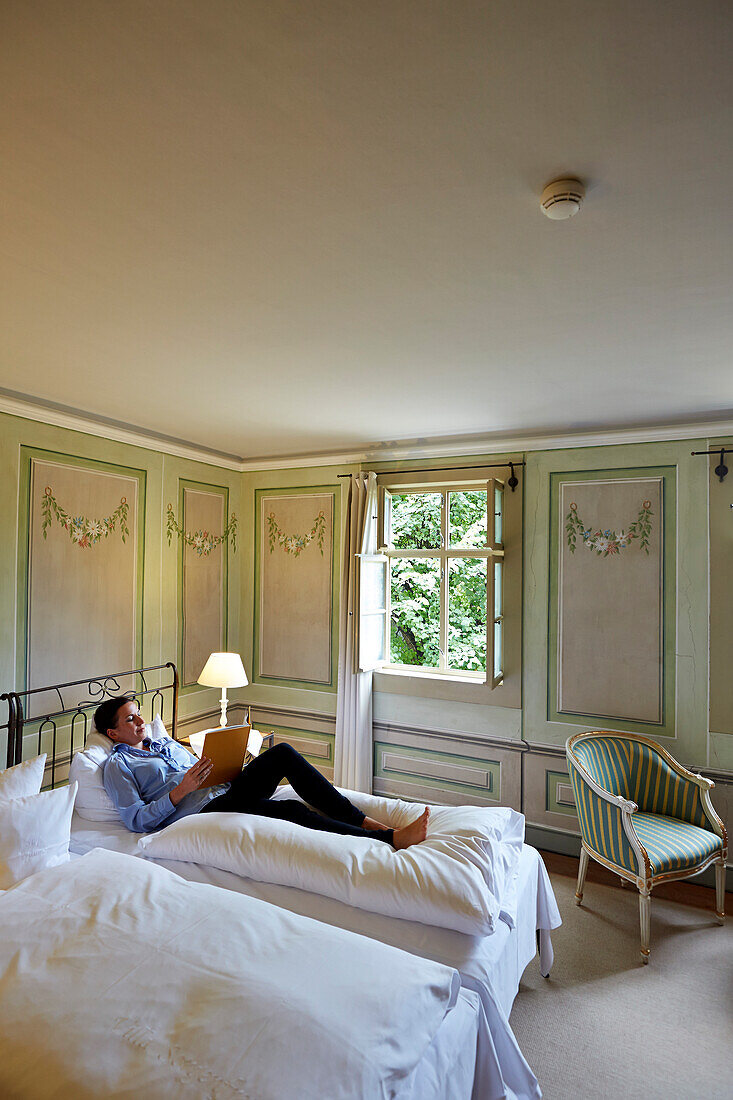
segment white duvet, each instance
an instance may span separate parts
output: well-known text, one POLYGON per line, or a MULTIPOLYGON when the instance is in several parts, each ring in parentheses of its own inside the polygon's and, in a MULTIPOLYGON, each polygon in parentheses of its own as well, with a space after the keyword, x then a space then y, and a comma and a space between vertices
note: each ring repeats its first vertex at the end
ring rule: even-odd
POLYGON ((238 1100, 346 1100, 397 1097, 457 999, 459 985, 456 971, 376 942, 279 909, 250 897, 185 881, 161 867, 117 853, 96 850, 67 865, 40 872, 0 896, 0 1095, 28 1100, 140 1097, 238 1100))
MULTIPOLYGON (((381 841, 311 830, 287 821, 247 814, 212 813, 189 816, 139 840, 138 848, 145 857, 205 864, 259 881, 291 886, 321 894, 373 912, 472 934, 490 934, 501 916, 513 925, 514 890, 524 832, 524 816, 508 808, 433 806, 426 841, 397 852, 381 841)), ((404 801, 344 791, 351 801, 370 816, 395 828, 413 819, 422 808, 404 801)), ((279 789, 277 797, 296 797, 291 787, 279 789)))

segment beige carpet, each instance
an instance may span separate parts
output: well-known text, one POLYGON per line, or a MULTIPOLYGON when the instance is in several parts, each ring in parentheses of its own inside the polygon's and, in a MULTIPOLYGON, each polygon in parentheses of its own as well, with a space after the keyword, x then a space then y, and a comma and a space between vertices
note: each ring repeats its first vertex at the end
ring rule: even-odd
POLYGON ((652 897, 651 960, 645 967, 639 956, 638 892, 587 882, 582 908, 574 905, 575 880, 553 873, 552 880, 564 924, 552 934, 556 958, 549 981, 540 976, 536 960, 526 969, 510 1020, 523 1053, 539 1079, 545 1100, 612 1098, 667 1100, 733 1100, 733 915, 729 910, 725 926, 718 926, 712 912, 652 897))

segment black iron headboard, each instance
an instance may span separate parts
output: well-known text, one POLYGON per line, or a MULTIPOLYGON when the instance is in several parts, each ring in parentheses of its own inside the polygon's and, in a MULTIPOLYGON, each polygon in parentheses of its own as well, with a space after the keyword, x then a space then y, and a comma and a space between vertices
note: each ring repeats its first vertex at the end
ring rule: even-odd
POLYGON ((125 694, 138 701, 142 712, 147 698, 152 719, 157 710, 165 722, 166 693, 170 693, 170 735, 175 738, 177 733, 179 677, 175 663, 168 663, 21 691, 4 693, 0 696, 8 705, 8 722, 0 727, 0 731, 7 730, 6 767, 23 762, 24 739, 33 743, 33 755, 48 754, 46 769, 50 772, 51 787, 55 785, 57 768, 69 763, 75 751, 83 747, 91 725, 93 712, 105 698, 125 694), (54 709, 42 714, 31 714, 33 702, 48 692, 54 696, 54 709), (84 692, 88 698, 78 700, 84 692), (37 742, 32 741, 34 728, 37 742))

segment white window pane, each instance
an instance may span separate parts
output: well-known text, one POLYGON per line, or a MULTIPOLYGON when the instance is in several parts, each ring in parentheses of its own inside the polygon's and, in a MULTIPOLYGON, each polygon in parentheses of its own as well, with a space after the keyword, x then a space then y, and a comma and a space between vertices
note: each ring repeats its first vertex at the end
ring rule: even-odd
POLYGON ((475 671, 486 671, 487 560, 483 559, 453 558, 449 561, 449 574, 448 661, 449 667, 456 670, 475 671))
POLYGON ((436 668, 439 664, 440 622, 440 564, 438 559, 432 558, 391 559, 391 571, 390 663, 436 668))
POLYGON ((360 578, 360 594, 362 611, 371 611, 377 609, 384 609, 386 605, 386 572, 383 558, 375 559, 362 556, 360 578))
POLYGON ((482 548, 487 546, 487 490, 472 490, 470 491, 457 491, 449 493, 449 546, 457 548, 482 548))
POLYGON ((498 561, 494 563, 494 618, 500 618, 503 614, 503 563, 498 561))
POLYGON ((494 648, 493 671, 494 680, 501 677, 503 673, 503 620, 494 624, 494 648))
POLYGON ((356 651, 356 660, 357 668, 363 671, 375 668, 384 663, 385 658, 386 590, 386 581, 388 562, 385 555, 357 555, 358 583, 358 609, 356 651))
POLYGON ((359 644, 359 668, 363 671, 376 668, 382 665, 384 661, 385 622, 386 616, 385 612, 362 614, 360 621, 359 644))

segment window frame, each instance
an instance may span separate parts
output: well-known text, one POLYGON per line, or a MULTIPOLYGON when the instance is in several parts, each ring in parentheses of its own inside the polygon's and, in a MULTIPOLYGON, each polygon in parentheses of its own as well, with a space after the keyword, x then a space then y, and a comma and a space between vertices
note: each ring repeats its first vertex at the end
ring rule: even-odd
POLYGON ((378 671, 392 675, 460 682, 488 688, 492 691, 503 683, 504 677, 504 523, 504 481, 493 476, 457 480, 450 476, 417 482, 391 481, 387 478, 378 484, 378 554, 384 557, 386 565, 385 587, 386 593, 385 632, 383 650, 385 659, 378 671), (439 660, 438 667, 390 662, 391 634, 391 560, 437 559, 440 571, 440 589, 439 660), (467 670, 451 668, 449 662, 448 641, 450 588, 450 563, 451 559, 486 560, 486 666, 484 670, 467 670), (425 549, 395 548, 389 544, 390 502, 392 495, 418 495, 441 494, 440 546, 425 549), (485 547, 468 547, 450 546, 450 493, 477 491, 487 492, 487 533, 485 547), (495 584, 495 563, 501 563, 501 603, 497 614, 495 584), (501 500, 500 538, 497 538, 497 493, 501 500), (496 650, 497 625, 501 646, 501 659, 497 671, 496 650))

